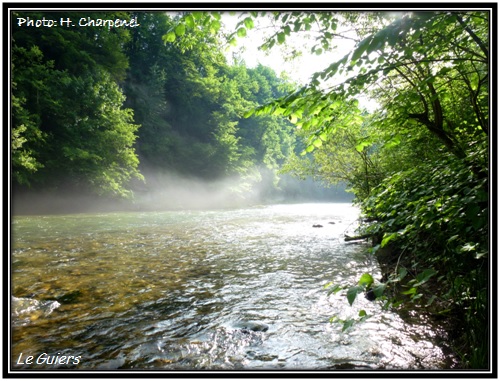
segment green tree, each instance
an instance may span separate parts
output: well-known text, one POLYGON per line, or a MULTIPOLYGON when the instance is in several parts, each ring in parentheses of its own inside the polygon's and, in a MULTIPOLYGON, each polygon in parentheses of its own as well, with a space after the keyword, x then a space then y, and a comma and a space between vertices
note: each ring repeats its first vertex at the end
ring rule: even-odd
MULTIPOLYGON (((11 103, 12 116, 11 139, 11 151, 13 171, 13 178, 20 184, 29 185, 31 175, 43 166, 37 157, 39 149, 45 138, 45 134, 39 129, 39 116, 28 109, 26 104, 27 100, 18 90, 17 82, 12 81, 12 87, 11 103)), ((29 52, 23 49, 17 54, 13 54, 12 67, 13 77, 17 79, 16 75, 17 71, 16 64, 24 64, 22 59, 19 60, 19 56, 23 55, 26 61, 32 62, 32 73, 36 73, 41 76, 46 69, 44 65, 39 63, 41 52, 35 46, 29 52)))
MULTIPOLYGON (((328 134, 324 132, 314 139, 312 145, 308 145, 302 152, 302 155, 291 155, 282 171, 304 179, 309 176, 316 180, 331 184, 346 184, 359 201, 366 199, 385 176, 388 156, 392 148, 396 144, 397 140, 386 135, 384 130, 378 130, 372 118, 359 110, 351 110, 350 115, 356 113, 356 118, 349 118, 349 127, 332 129, 328 134)), ((311 139, 311 135, 300 129, 298 133, 306 143, 311 139)), ((355 109, 355 102, 350 106, 355 109)))
POLYGON ((263 164, 273 172, 279 167, 295 142, 295 137, 290 133, 292 125, 283 118, 267 116, 246 119, 242 116, 247 110, 286 93, 287 84, 268 68, 260 67, 249 69, 241 65, 229 65, 221 52, 223 41, 217 33, 220 27, 217 14, 193 14, 188 13, 181 15, 139 15, 140 23, 146 28, 132 32, 130 51, 135 57, 142 55, 148 59, 131 59, 131 70, 125 86, 128 96, 128 103, 136 112, 136 119, 142 126, 138 141, 138 152, 144 162, 160 171, 168 170, 212 180, 226 176, 239 176, 246 179, 259 180, 253 167, 263 164), (161 49, 155 38, 162 31, 165 46, 161 49))
MULTIPOLYGON (((35 28, 25 28, 14 25, 13 34, 12 61, 13 75, 12 142, 14 179, 20 184, 56 189, 67 186, 98 193, 125 196, 131 195, 127 188, 129 180, 133 177, 142 178, 137 169, 138 161, 133 148, 138 126, 133 123, 132 111, 122 108, 124 97, 115 80, 123 78, 127 64, 126 56, 122 53, 120 42, 127 36, 126 32, 112 32, 105 28, 43 28, 43 32, 35 28)), ((51 18, 51 13, 21 13, 13 15, 36 19, 51 18)), ((119 17, 115 14, 108 14, 109 18, 119 17)))

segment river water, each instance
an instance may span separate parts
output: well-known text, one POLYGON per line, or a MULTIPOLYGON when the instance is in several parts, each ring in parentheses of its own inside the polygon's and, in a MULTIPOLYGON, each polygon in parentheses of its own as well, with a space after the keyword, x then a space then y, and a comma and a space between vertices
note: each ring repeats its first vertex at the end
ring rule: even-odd
POLYGON ((328 295, 323 286, 329 282, 354 285, 363 273, 368 272, 380 279, 376 263, 366 252, 366 244, 343 242, 343 234, 355 228, 358 212, 351 204, 332 203, 257 206, 249 208, 203 211, 136 212, 13 217, 11 230, 11 289, 11 356, 13 369, 49 369, 104 370, 128 369, 183 370, 261 370, 408 369, 442 369, 447 367, 448 360, 437 344, 439 332, 425 324, 406 323, 395 313, 382 310, 378 302, 371 302, 360 295, 351 307, 342 293, 328 295), (356 318, 361 310, 365 310, 370 318, 342 332, 341 324, 329 322, 334 315, 342 319, 356 318), (26 356, 33 356, 32 364, 25 363, 26 356))

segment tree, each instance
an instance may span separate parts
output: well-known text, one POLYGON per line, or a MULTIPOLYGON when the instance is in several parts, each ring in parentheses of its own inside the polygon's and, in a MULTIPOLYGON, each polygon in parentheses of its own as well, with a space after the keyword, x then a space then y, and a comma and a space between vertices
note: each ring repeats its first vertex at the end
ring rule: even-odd
MULTIPOLYGON (((192 27, 196 16, 188 14, 140 13, 136 16, 142 28, 131 30, 131 37, 124 49, 130 57, 130 69, 124 87, 127 97, 126 106, 134 109, 135 121, 141 125, 137 142, 137 151, 141 161, 141 168, 153 184, 154 177, 173 172, 181 175, 214 181, 227 177, 239 180, 239 188, 249 190, 256 183, 268 178, 271 183, 276 183, 276 172, 294 146, 296 139, 292 132, 293 126, 285 118, 266 115, 246 119, 242 115, 248 110, 287 92, 293 86, 280 78, 271 70, 261 66, 251 70, 239 64, 229 65, 221 52, 222 39, 211 29, 199 29, 192 27), (184 20, 184 27, 179 27, 179 20, 184 20), (163 34, 163 40, 158 38, 163 34)), ((211 15, 208 25, 217 24, 217 18, 211 15)))
POLYGON ((14 179, 20 184, 30 185, 30 176, 43 166, 37 157, 40 144, 44 141, 45 135, 39 128, 39 116, 34 114, 26 106, 27 98, 18 92, 18 86, 16 81, 20 79, 15 75, 18 69, 17 65, 25 65, 22 59, 17 58, 24 55, 26 61, 33 62, 32 68, 32 72, 42 76, 46 66, 39 64, 41 53, 38 48, 34 47, 29 51, 23 49, 17 53, 14 47, 14 52, 19 54, 13 54, 12 67, 13 77, 17 79, 12 82, 12 123, 11 141, 13 173, 14 179))
MULTIPOLYGON (((382 26, 377 30, 362 28, 359 42, 353 51, 321 72, 315 74, 310 83, 292 96, 284 97, 261 110, 268 111, 274 110, 292 118, 301 118, 305 111, 316 112, 317 123, 305 127, 321 125, 323 117, 328 122, 329 115, 323 111, 326 102, 334 102, 340 95, 348 98, 371 91, 387 112, 384 118, 390 117, 399 124, 415 123, 428 129, 451 152, 460 157, 465 157, 467 142, 487 133, 488 115, 488 51, 487 47, 488 27, 486 15, 480 12, 463 13, 451 12, 414 12, 402 14, 390 23, 380 14, 348 14, 343 17, 351 22, 363 19, 370 20, 372 24, 382 26), (327 86, 327 81, 340 74, 349 76, 339 84, 327 86), (458 114, 453 106, 458 100, 462 106, 458 114), (460 97, 464 92, 467 97, 460 97)), ((292 31, 309 30, 312 22, 317 22, 320 26, 318 41, 324 44, 322 50, 330 49, 329 38, 334 36, 341 15, 327 12, 318 15, 296 12, 282 14, 275 12, 275 19, 283 22, 280 30, 263 47, 269 48, 276 44, 282 44, 292 31)))
MULTIPOLYGON (((35 28, 23 28, 15 25, 13 33, 12 61, 13 73, 13 169, 14 179, 20 184, 56 189, 67 186, 102 194, 130 196, 127 186, 132 177, 142 178, 137 169, 138 161, 133 148, 138 126, 134 124, 132 111, 122 108, 124 97, 115 81, 123 77, 127 64, 126 56, 122 53, 119 43, 128 36, 125 31, 113 32, 105 28, 43 28, 42 32, 35 28)), ((14 14, 37 19, 50 18, 50 13, 14 14)), ((118 14, 108 14, 109 18, 118 17, 118 14)))

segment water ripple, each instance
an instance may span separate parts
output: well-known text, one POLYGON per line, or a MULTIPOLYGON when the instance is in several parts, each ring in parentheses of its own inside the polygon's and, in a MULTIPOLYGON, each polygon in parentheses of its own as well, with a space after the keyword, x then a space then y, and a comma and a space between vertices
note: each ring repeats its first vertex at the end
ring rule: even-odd
POLYGON ((404 323, 398 315, 382 310, 378 304, 359 297, 351 307, 342 294, 328 296, 322 287, 329 281, 354 284, 362 273, 370 272, 379 277, 377 265, 366 254, 366 246, 345 244, 341 238, 346 229, 352 229, 357 210, 346 204, 310 205, 279 205, 235 210, 149 213, 123 213, 15 218, 13 226, 12 278, 14 295, 17 301, 34 300, 28 308, 15 307, 13 337, 13 355, 27 350, 53 352, 77 351, 84 357, 77 369, 357 369, 415 369, 438 368, 445 366, 443 353, 435 343, 435 333, 422 325, 404 323), (369 319, 345 332, 328 320, 334 315, 344 318, 356 317, 359 309, 366 309, 369 319), (246 322, 268 327, 265 331, 238 328, 235 322, 246 322), (30 318, 18 319, 27 313, 30 318), (319 223, 324 228, 312 228, 319 223))

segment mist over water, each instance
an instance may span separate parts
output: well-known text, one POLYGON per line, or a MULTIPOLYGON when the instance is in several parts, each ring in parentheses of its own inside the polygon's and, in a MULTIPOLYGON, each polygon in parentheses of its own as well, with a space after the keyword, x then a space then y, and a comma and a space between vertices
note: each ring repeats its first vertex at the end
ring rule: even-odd
POLYGON ((12 211, 13 215, 78 213, 93 212, 131 211, 152 211, 194 209, 198 210, 242 207, 260 204, 310 202, 348 202, 352 200, 352 195, 346 193, 343 188, 328 188, 310 179, 306 180, 299 180, 290 176, 282 176, 277 184, 273 184, 273 179, 231 177, 215 180, 208 180, 180 175, 173 173, 155 173, 146 174, 146 182, 135 186, 133 199, 120 199, 80 193, 74 189, 61 189, 52 191, 20 192, 14 191, 12 197, 12 211))
POLYGON ((262 201, 262 189, 256 184, 245 184, 240 178, 230 178, 215 180, 203 180, 198 178, 182 176, 174 173, 149 176, 149 180, 145 187, 135 193, 136 198, 135 202, 138 207, 143 210, 200 209, 232 207, 238 207, 262 201))

